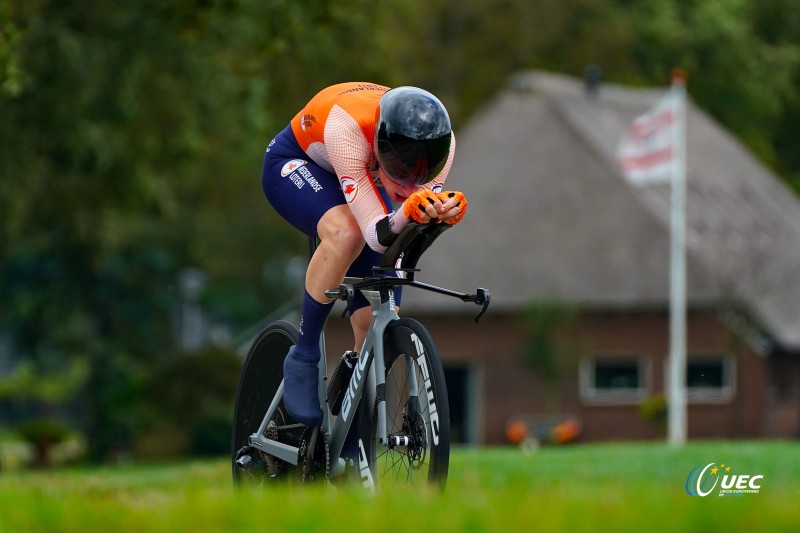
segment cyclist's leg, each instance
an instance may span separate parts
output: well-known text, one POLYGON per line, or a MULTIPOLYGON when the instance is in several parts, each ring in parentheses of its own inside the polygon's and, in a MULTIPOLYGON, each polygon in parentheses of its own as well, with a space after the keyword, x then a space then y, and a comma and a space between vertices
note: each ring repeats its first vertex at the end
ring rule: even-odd
POLYGON ((311 161, 296 142, 290 128, 286 128, 270 145, 265 155, 262 173, 262 183, 265 194, 276 211, 290 223, 307 235, 319 236, 321 241, 310 262, 307 274, 301 314, 301 327, 297 345, 288 353, 284 366, 285 391, 284 400, 287 409, 293 418, 308 425, 318 424, 322 415, 317 394, 317 364, 320 358, 319 341, 321 331, 333 302, 324 295, 324 290, 340 283, 348 267, 364 245, 360 231, 346 204, 335 175, 311 161))
POLYGON ((320 244, 312 256, 306 275, 306 281, 301 312, 300 333, 297 344, 288 355, 284 366, 286 407, 294 419, 308 425, 317 425, 321 420, 322 414, 317 391, 318 375, 317 366, 321 356, 319 340, 324 324, 334 301, 324 296, 324 291, 341 283, 348 266, 364 243, 359 229, 347 206, 334 206, 324 214, 318 225, 320 244), (351 224, 356 227, 347 229, 351 224))
MULTIPOLYGON (((371 309, 368 301, 360 291, 357 291, 350 305, 349 311, 350 315, 350 320, 354 335, 354 351, 359 352, 364 341, 371 319, 371 309)), ((347 272, 347 276, 358 277, 365 277, 371 275, 373 266, 379 265, 381 254, 378 253, 365 246, 359 255, 351 265, 347 272)))

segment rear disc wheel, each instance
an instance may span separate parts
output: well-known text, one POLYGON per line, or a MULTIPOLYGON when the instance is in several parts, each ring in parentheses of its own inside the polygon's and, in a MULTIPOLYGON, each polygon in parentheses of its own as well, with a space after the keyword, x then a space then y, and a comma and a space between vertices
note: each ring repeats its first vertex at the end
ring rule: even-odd
MULTIPOLYGON (((257 432, 270 405, 277 392, 283 378, 283 361, 290 347, 296 344, 298 332, 294 325, 286 321, 277 321, 268 325, 255 339, 248 352, 239 381, 234 407, 232 435, 232 471, 234 484, 239 485, 251 483, 261 484, 264 480, 277 478, 287 469, 282 467, 282 461, 260 452, 249 446, 249 437, 257 432), (246 464, 249 468, 242 468, 246 464)), ((265 431, 266 437, 274 439, 287 434, 290 427, 285 425, 289 419, 281 400, 265 431)))

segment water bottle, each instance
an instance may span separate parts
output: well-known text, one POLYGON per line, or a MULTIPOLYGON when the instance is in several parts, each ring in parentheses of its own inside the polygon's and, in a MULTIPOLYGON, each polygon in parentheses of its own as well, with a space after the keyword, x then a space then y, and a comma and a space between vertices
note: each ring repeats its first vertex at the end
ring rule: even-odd
POLYGON ((342 356, 334 370, 327 389, 327 399, 332 415, 338 416, 344 396, 352 376, 355 365, 358 359, 358 352, 347 351, 342 356))

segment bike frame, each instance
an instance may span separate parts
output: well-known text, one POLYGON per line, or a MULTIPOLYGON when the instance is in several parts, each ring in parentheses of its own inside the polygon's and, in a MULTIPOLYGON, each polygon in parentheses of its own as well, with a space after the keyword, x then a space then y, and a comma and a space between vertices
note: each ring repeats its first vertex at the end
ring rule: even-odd
MULTIPOLYGON (((319 364, 320 385, 318 391, 321 406, 326 406, 323 410, 322 430, 329 445, 330 463, 333 467, 329 476, 334 477, 344 472, 346 464, 340 455, 367 384, 378 391, 377 408, 380 444, 388 445, 388 433, 386 423, 386 405, 381 392, 385 386, 384 332, 391 322, 400 319, 396 311, 393 291, 388 286, 380 290, 361 290, 372 306, 373 317, 342 403, 340 414, 332 425, 330 410, 326 400, 327 396, 327 367, 324 346, 319 364)), ((257 433, 250 436, 250 445, 262 451, 294 465, 299 463, 299 448, 270 439, 265 436, 267 426, 283 396, 284 385, 282 381, 274 398, 262 421, 257 433)), ((410 395, 418 395, 418 388, 415 375, 409 375, 410 395)), ((358 283, 362 279, 346 279, 345 282, 358 283)), ((323 336, 321 344, 325 345, 323 336)))
MULTIPOLYGON (((414 276, 416 263, 422 254, 442 232, 451 227, 445 224, 433 225, 409 224, 384 254, 382 267, 373 269, 373 276, 365 278, 346 278, 339 288, 324 291, 329 298, 351 301, 356 290, 360 290, 371 304, 372 318, 345 395, 340 413, 335 422, 331 423, 330 407, 327 402, 327 369, 324 333, 320 340, 319 384, 318 395, 323 415, 321 428, 329 448, 330 477, 335 477, 345 471, 346 464, 341 452, 366 388, 375 390, 379 444, 389 447, 402 446, 402 442, 392 443, 388 434, 385 395, 385 378, 384 335, 388 326, 394 321, 399 320, 394 299, 394 287, 410 286, 453 297, 482 306, 475 322, 486 312, 490 301, 489 290, 480 288, 473 294, 467 294, 415 281, 414 276), (396 272, 397 277, 385 275, 389 271, 396 272)), ((282 380, 257 432, 249 436, 249 444, 261 451, 293 465, 300 463, 299 448, 265 437, 267 426, 283 397, 284 385, 282 380)), ((372 485, 367 459, 359 441, 359 469, 367 484, 372 485)), ((409 365, 407 380, 410 397, 419 397, 419 390, 416 374, 409 365)), ((311 238, 309 249, 311 255, 314 251, 316 240, 311 238)))

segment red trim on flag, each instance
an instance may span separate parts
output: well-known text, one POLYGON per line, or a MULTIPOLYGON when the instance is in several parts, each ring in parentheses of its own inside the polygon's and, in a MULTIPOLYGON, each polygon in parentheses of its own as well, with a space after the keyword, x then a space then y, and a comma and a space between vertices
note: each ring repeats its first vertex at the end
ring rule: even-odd
POLYGON ((639 138, 646 137, 651 135, 661 128, 670 126, 674 121, 673 113, 671 109, 665 109, 652 116, 642 116, 633 121, 630 126, 630 131, 633 136, 639 138))
POLYGON ((620 162, 625 170, 643 170, 652 167, 662 165, 670 161, 673 157, 673 152, 670 146, 659 150, 635 156, 624 156, 620 158, 620 162))

